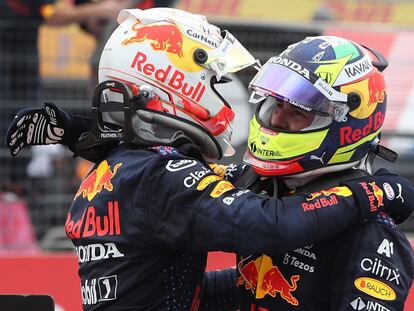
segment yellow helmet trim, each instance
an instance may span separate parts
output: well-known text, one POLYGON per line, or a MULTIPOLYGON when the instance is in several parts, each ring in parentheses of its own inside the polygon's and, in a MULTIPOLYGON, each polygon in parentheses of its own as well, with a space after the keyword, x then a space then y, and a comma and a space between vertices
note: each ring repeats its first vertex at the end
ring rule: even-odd
POLYGON ((329 129, 314 132, 294 133, 289 133, 281 132, 275 133, 263 131, 261 126, 254 116, 250 123, 250 132, 248 140, 248 147, 255 157, 265 160, 276 160, 290 158, 302 155, 315 150, 318 149, 326 137, 329 129))
POLYGON ((339 163, 348 162, 351 158, 358 146, 359 146, 368 141, 370 141, 374 139, 379 133, 381 129, 380 129, 375 132, 365 137, 359 141, 353 144, 338 149, 329 161, 328 164, 332 164, 339 163))

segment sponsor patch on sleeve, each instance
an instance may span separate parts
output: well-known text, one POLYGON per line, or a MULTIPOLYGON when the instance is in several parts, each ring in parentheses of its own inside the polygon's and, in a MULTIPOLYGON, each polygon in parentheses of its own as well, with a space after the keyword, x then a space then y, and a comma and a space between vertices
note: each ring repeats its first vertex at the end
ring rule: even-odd
POLYGON ((396 299, 396 294, 394 290, 389 286, 381 281, 373 278, 367 277, 360 277, 354 281, 354 284, 357 289, 366 294, 379 299, 388 301, 392 301, 396 299))
POLYGON ((201 180, 198 184, 196 188, 196 189, 200 191, 204 190, 207 186, 216 181, 221 180, 223 178, 217 175, 209 175, 201 180))
POLYGON ((196 160, 188 159, 180 159, 176 160, 172 160, 168 161, 167 166, 166 164, 166 169, 171 172, 175 172, 187 169, 196 165, 197 165, 198 162, 196 160))
POLYGON ((225 175, 225 172, 227 168, 227 166, 226 165, 222 165, 214 163, 210 163, 212 164, 209 164, 210 168, 212 169, 214 173, 222 177, 226 176, 225 175))
POLYGON ((221 181, 217 183, 217 184, 214 188, 210 194, 211 197, 216 198, 220 197, 222 194, 230 190, 234 189, 234 187, 230 182, 226 181, 221 181))
POLYGON ((152 147, 148 148, 148 149, 156 151, 158 153, 163 156, 169 155, 173 155, 178 154, 178 152, 175 148, 168 146, 154 146, 156 147, 152 147))

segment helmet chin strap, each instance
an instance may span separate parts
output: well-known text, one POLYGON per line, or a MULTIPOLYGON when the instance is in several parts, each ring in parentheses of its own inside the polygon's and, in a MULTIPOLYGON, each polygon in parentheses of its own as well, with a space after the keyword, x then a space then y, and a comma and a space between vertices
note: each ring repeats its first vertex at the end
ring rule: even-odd
POLYGON ((151 99, 151 90, 143 87, 138 95, 134 95, 127 85, 119 81, 113 80, 109 80, 99 84, 95 90, 92 109, 92 131, 98 140, 109 139, 147 146, 162 145, 174 146, 181 143, 184 139, 193 142, 199 149, 202 155, 206 158, 215 160, 219 159, 224 155, 231 154, 232 149, 230 143, 223 139, 223 146, 218 142, 201 127, 190 124, 183 119, 166 114, 162 112, 153 110, 147 107, 148 104, 151 99), (107 112, 115 112, 123 114, 123 124, 117 128, 110 128, 105 125, 102 114, 107 112), (105 91, 109 90, 122 95, 122 101, 118 102, 109 101, 105 101, 105 91))
MULTIPOLYGON (((185 122, 178 119, 163 115, 163 114, 145 110, 138 110, 136 113, 139 119, 146 123, 153 124, 165 127, 167 129, 171 129, 171 136, 168 138, 158 138, 155 133, 150 133, 148 132, 144 139, 145 141, 153 143, 164 143, 168 145, 173 145, 175 139, 180 136, 185 136, 192 141, 199 148, 201 152, 206 158, 215 159, 220 159, 222 156, 222 151, 208 134, 201 129, 190 125, 185 122)), ((139 139, 142 139, 142 131, 134 128, 134 132, 139 139)))

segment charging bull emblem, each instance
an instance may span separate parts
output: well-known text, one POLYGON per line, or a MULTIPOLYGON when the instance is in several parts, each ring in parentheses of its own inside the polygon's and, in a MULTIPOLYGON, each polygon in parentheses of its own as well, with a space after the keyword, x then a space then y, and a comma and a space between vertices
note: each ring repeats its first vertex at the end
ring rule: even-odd
POLYGON ((113 185, 111 179, 114 177, 122 163, 116 164, 112 171, 108 162, 105 160, 99 164, 99 166, 86 177, 81 184, 74 198, 74 200, 81 196, 89 201, 90 201, 99 193, 104 190, 111 191, 113 190, 113 185))
POLYGON ((270 295, 271 297, 276 298, 279 292, 281 298, 291 305, 298 306, 299 302, 297 298, 293 296, 293 292, 295 292, 297 288, 297 284, 300 279, 300 275, 291 275, 289 279, 285 277, 277 265, 273 265, 272 259, 269 256, 263 255, 262 256, 250 261, 245 265, 239 268, 239 276, 237 282, 237 286, 243 286, 244 284, 245 289, 250 290, 254 293, 255 292, 256 299, 263 299, 266 295, 270 295))
POLYGON ((130 44, 136 42, 142 42, 146 40, 152 41, 151 46, 154 50, 160 50, 175 54, 179 56, 179 57, 183 57, 182 47, 183 39, 179 30, 176 26, 166 24, 162 25, 142 26, 140 22, 138 22, 133 25, 132 29, 136 32, 135 36, 124 40, 122 44, 125 45, 130 44))

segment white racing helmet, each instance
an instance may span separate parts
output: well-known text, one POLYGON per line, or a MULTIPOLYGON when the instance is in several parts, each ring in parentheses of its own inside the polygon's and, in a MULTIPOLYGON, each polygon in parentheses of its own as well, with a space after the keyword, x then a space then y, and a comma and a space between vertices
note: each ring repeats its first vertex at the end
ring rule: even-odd
MULTIPOLYGON (((172 144, 178 136, 186 136, 196 144, 206 158, 215 159, 231 155, 235 152, 230 143, 234 113, 231 107, 215 88, 215 84, 228 82, 227 74, 234 73, 257 62, 254 58, 228 31, 222 31, 217 27, 208 23, 204 16, 170 8, 153 8, 146 10, 133 9, 121 11, 118 17, 119 25, 107 42, 101 56, 99 67, 99 83, 116 80, 126 85, 135 96, 145 95, 147 102, 136 109, 131 122, 133 132, 138 142, 152 144, 172 144)), ((102 114, 103 119, 124 126, 124 113, 116 105, 102 114)), ((109 104, 122 101, 122 94, 115 89, 108 89, 103 92, 104 101, 109 104)))

